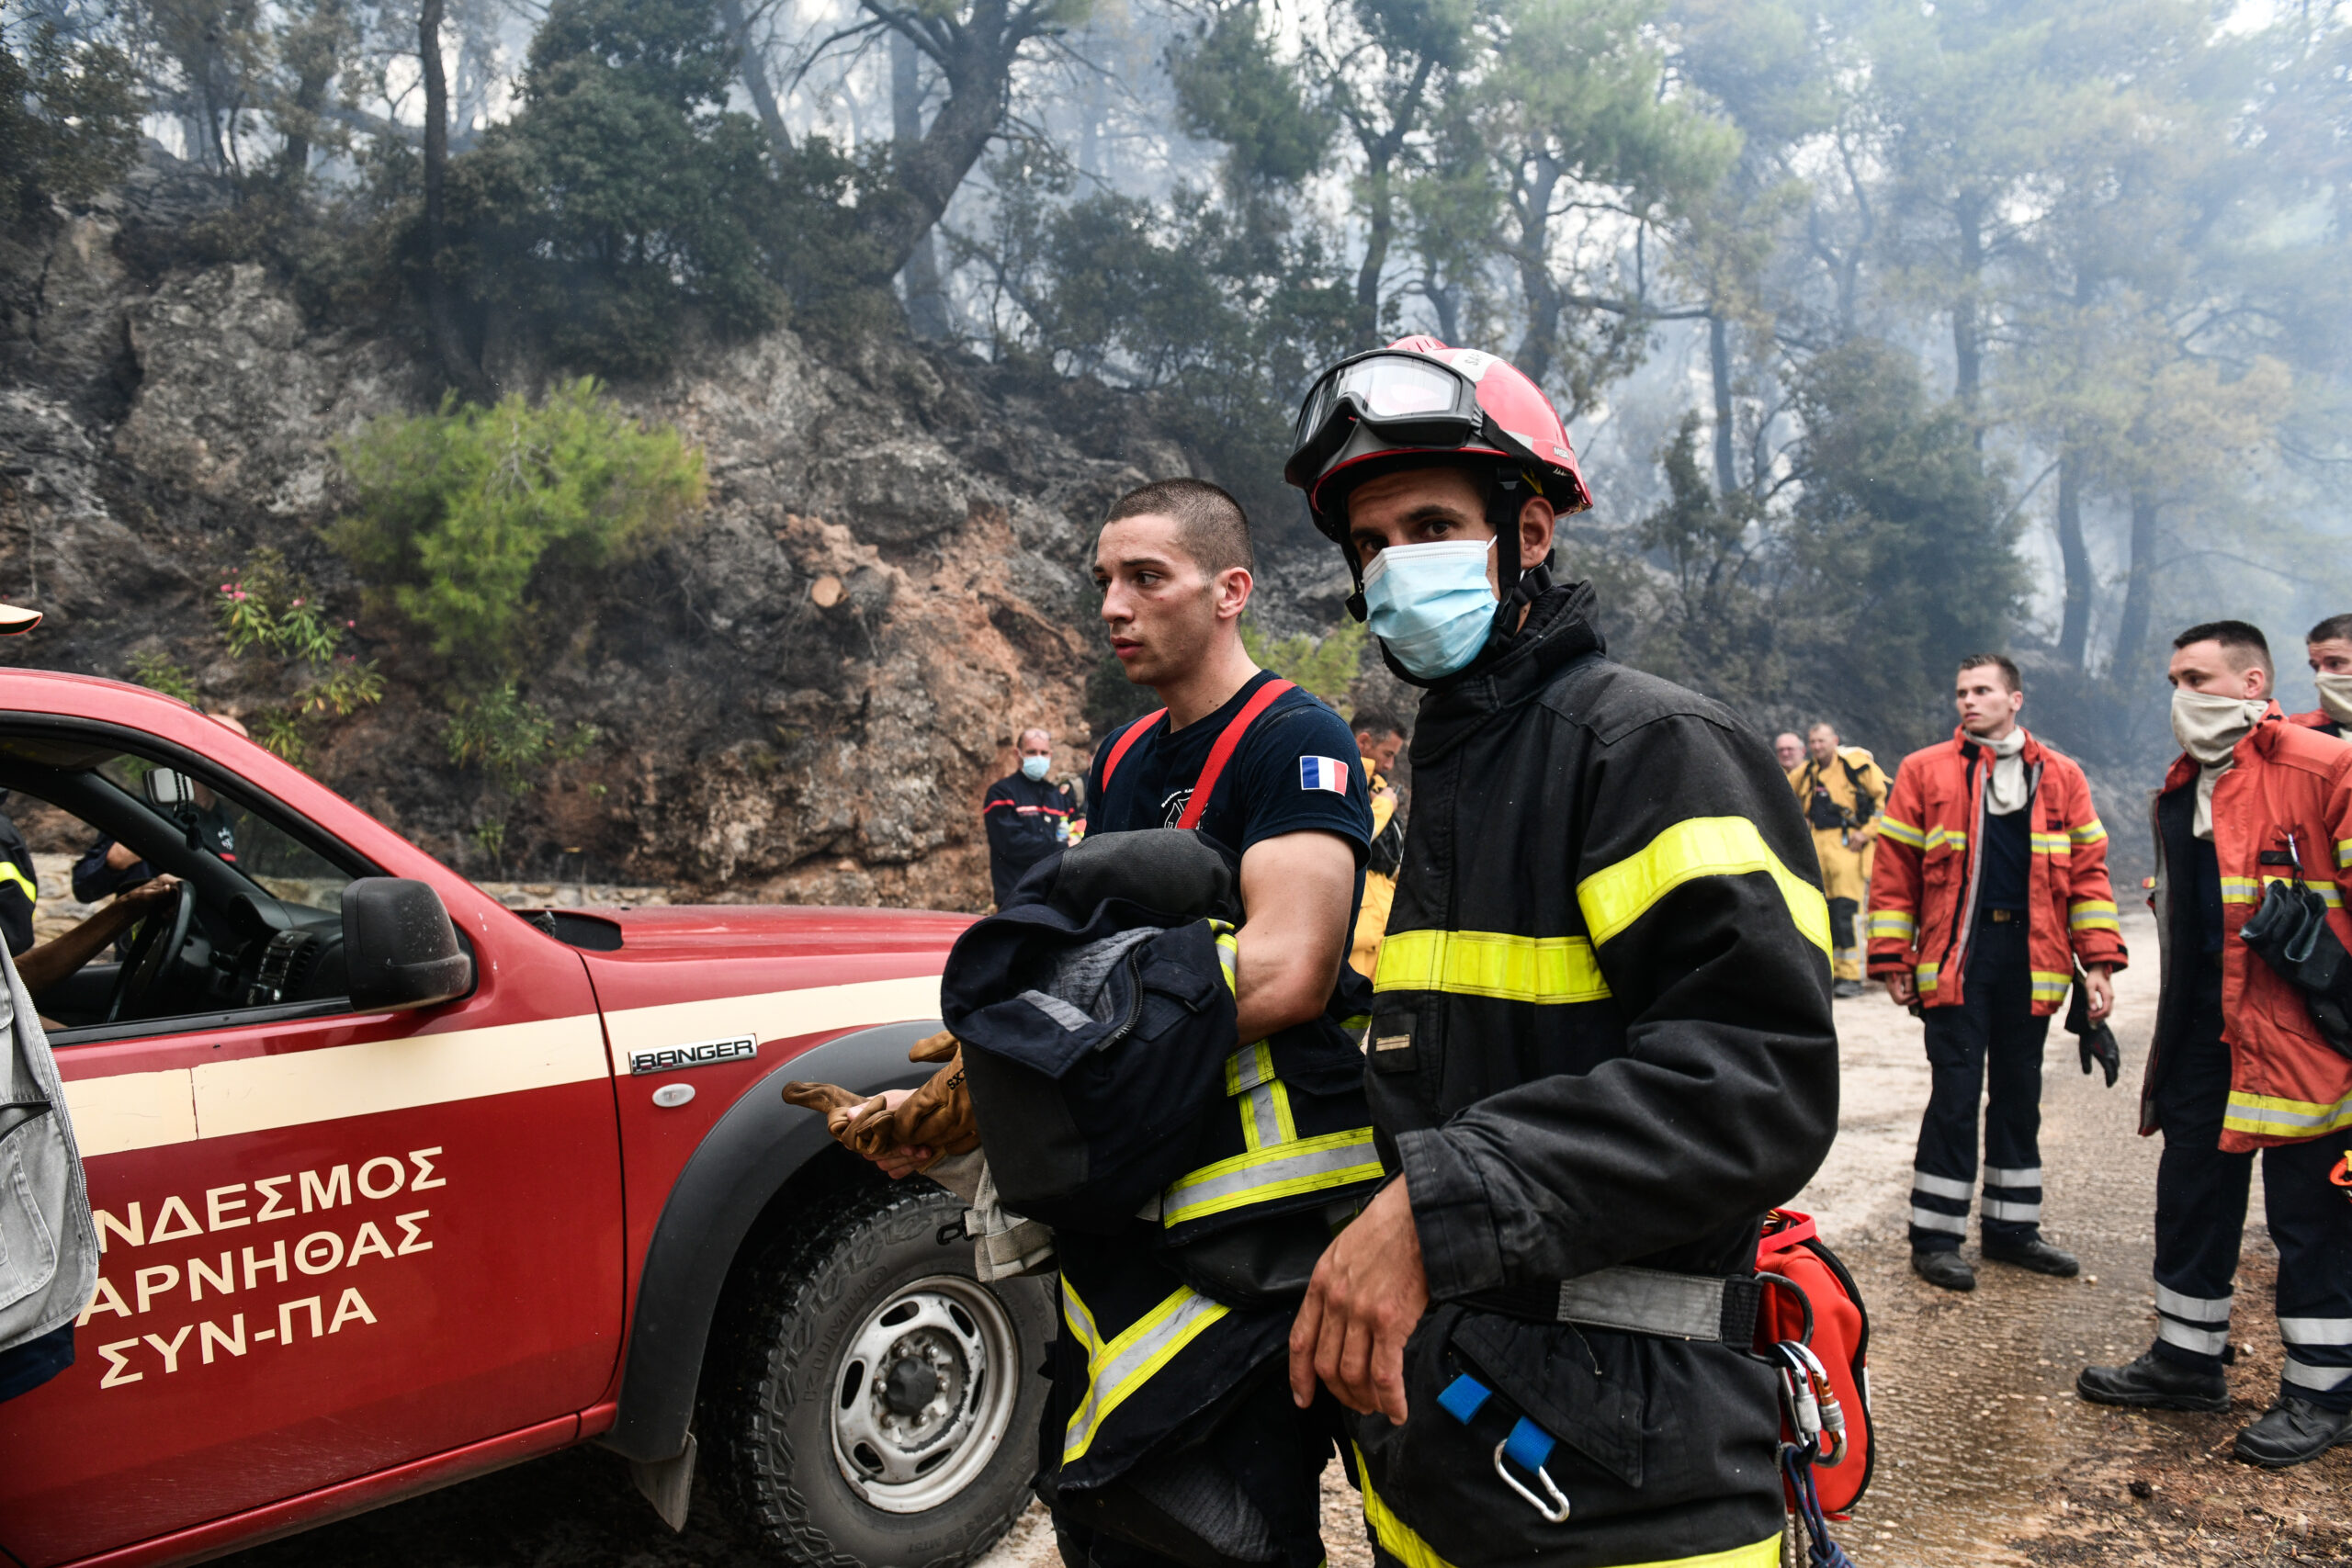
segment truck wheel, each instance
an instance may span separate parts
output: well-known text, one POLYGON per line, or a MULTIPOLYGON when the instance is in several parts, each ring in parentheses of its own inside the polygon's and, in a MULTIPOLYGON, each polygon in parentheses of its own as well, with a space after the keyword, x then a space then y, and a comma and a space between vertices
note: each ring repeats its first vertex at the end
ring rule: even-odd
POLYGON ((975 1278, 971 1240, 937 1238, 962 1215, 962 1202, 926 1180, 854 1191, 822 1223, 770 1250, 746 1278, 704 1423, 715 1450, 711 1478, 741 1522, 797 1562, 852 1568, 954 1568, 979 1555, 1009 1529, 1031 1499, 1046 1381, 1039 1375, 1055 1320, 1048 1281, 1031 1278, 985 1286, 975 1278))

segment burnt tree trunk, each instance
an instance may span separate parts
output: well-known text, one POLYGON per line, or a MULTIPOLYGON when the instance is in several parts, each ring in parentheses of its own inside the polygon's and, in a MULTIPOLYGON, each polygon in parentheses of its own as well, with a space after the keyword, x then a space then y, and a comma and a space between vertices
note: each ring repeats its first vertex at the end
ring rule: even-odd
POLYGON ((2085 666, 2093 588, 2092 570, 2081 519, 2082 457, 2071 449, 2061 456, 2058 475, 2056 525, 2063 568, 2064 597, 2059 649, 2061 658, 2079 671, 2085 666))
POLYGON ((2135 485, 2131 491, 2131 562, 2110 674, 2122 681, 2134 678, 2143 653, 2152 615, 2159 502, 2145 486, 2135 485))
POLYGON ((456 321, 445 265, 446 230, 445 194, 447 160, 447 87, 439 41, 446 0, 423 0, 419 26, 419 43, 425 107, 424 135, 424 187, 426 304, 430 339, 445 376, 467 398, 485 404, 495 396, 483 372, 466 351, 456 321))

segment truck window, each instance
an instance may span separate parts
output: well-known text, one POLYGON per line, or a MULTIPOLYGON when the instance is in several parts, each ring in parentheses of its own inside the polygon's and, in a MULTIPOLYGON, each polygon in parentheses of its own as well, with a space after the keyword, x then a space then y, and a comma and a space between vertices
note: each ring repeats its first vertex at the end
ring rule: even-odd
MULTIPOLYGON (((0 804, 0 854, 12 840, 22 843, 38 896, 30 912, 30 943, 51 942, 160 875, 179 878, 180 891, 146 907, 136 923, 62 974, 34 986, 34 998, 58 1045, 340 1010, 345 1007, 340 913, 343 888, 368 867, 342 864, 297 836, 228 778, 179 773, 135 754, 0 737, 0 782, 10 793, 0 804)), ((0 903, 17 890, 0 870, 0 903)), ((19 962, 29 978, 46 967, 35 959, 19 962)))

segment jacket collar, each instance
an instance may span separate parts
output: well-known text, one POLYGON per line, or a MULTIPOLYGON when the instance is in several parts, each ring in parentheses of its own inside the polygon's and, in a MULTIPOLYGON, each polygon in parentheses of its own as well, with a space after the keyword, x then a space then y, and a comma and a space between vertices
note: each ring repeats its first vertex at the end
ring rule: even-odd
POLYGON ((1413 739, 1415 758, 1434 761, 1490 716, 1529 701, 1546 688, 1558 671, 1578 658, 1605 650, 1605 641, 1593 621, 1598 601, 1589 581, 1579 581, 1546 590, 1532 601, 1525 623, 1510 635, 1497 634, 1477 660, 1460 672, 1428 685, 1418 714, 1413 739))
MULTIPOLYGON (((2264 714, 2233 750, 2233 764, 2243 762, 2251 756, 2267 760, 2283 735, 2288 720, 2283 708, 2273 699, 2264 714)), ((2184 752, 2177 755, 2168 769, 2160 793, 2168 793, 2188 784, 2199 776, 2199 765, 2184 752)))
MULTIPOLYGON (((1960 726, 1956 726, 1952 738, 1957 750, 1963 756, 1974 750, 1990 750, 1960 726)), ((2043 761, 2044 753, 2036 738, 2029 728, 2020 756, 2030 767, 2043 761)))

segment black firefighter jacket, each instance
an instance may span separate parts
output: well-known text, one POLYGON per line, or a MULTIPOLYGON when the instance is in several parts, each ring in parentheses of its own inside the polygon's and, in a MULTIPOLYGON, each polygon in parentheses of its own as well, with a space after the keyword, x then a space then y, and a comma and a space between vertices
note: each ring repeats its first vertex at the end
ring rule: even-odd
POLYGON ((1715 702, 1605 659, 1586 583, 1544 592, 1523 627, 1425 695, 1414 733, 1415 811, 1377 976, 1367 1079, 1383 1163, 1407 1177, 1433 1303, 1407 1350, 1411 1420, 1397 1429, 1377 1416, 1356 1422, 1368 1515, 1395 1555, 1415 1561, 1407 1534, 1457 1568, 1540 1558, 1554 1568, 1663 1561, 1752 1546, 1780 1529, 1773 1378, 1740 1348, 1574 1326, 1480 1309, 1480 1295, 1541 1299, 1553 1283, 1621 1264, 1716 1277, 1750 1272, 1761 1213, 1796 1194, 1823 1159, 1836 1131, 1838 1071, 1826 909, 1808 830, 1767 746, 1715 702), (1496 1433, 1453 1421, 1432 1397, 1465 1371, 1502 1394, 1500 1419, 1527 1415, 1560 1443, 1546 1468, 1573 1505, 1566 1523, 1547 1524, 1495 1474, 1496 1433))

